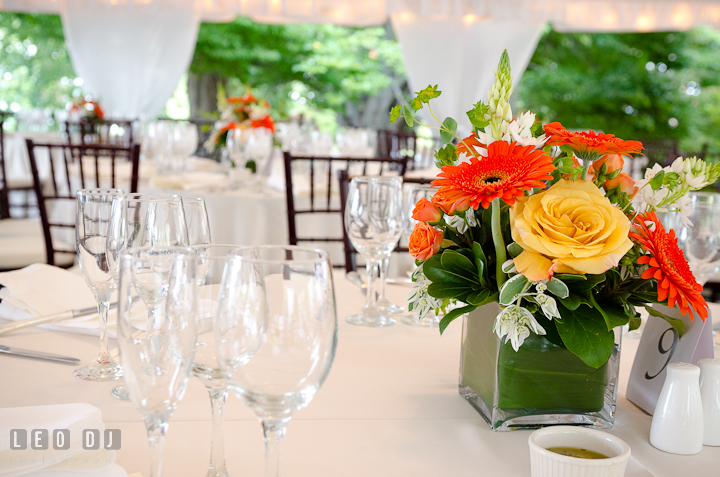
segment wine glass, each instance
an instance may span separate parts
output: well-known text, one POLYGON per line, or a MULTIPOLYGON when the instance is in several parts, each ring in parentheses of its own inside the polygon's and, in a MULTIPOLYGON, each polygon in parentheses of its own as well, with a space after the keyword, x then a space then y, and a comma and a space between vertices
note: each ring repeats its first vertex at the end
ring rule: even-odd
POLYGON ((230 251, 238 247, 235 245, 201 245, 190 247, 197 252, 199 269, 198 277, 199 287, 198 291, 199 299, 197 324, 198 334, 194 363, 192 369, 193 375, 199 378, 208 391, 211 404, 212 418, 211 457, 207 477, 224 477, 228 475, 225 462, 223 430, 224 408, 227 398, 228 384, 219 366, 215 343, 215 328, 218 298, 227 256, 230 251))
POLYGON ((377 305, 375 280, 382 260, 390 257, 403 231, 402 178, 381 176, 362 176, 353 178, 349 187, 344 219, 348 237, 355 248, 365 259, 367 271, 367 301, 361 313, 348 317, 345 321, 355 325, 379 327, 392 325, 396 322, 377 305))
POLYGON ((186 224, 188 232, 188 245, 210 244, 211 240, 210 225, 206 205, 203 198, 183 196, 182 201, 186 224))
POLYGON ((337 337, 337 323, 331 266, 326 252, 290 246, 265 246, 261 247, 238 249, 229 255, 219 297, 215 335, 218 362, 234 393, 255 411, 262 425, 265 444, 265 477, 278 477, 281 440, 293 412, 308 405, 326 378, 334 359, 337 337))
MULTIPOLYGON (((423 198, 430 200, 437 191, 437 188, 429 185, 414 184, 410 189, 407 200, 406 207, 406 219, 405 223, 406 227, 405 231, 409 236, 412 232, 417 222, 416 220, 412 218, 412 213, 418 201, 423 198)), ((403 323, 414 326, 433 327, 439 326, 440 318, 432 311, 421 320, 416 312, 405 313, 401 319, 403 323)))
POLYGON ((165 247, 149 247, 122 253, 119 262, 118 313, 118 339, 121 362, 130 399, 143 416, 147 432, 151 459, 151 477, 159 477, 162 472, 162 449, 169 418, 184 395, 193 360, 197 333, 196 327, 197 305, 197 258, 194 252, 188 248, 165 247), (136 303, 146 305, 150 301, 158 304, 153 312, 156 319, 145 326, 133 319, 136 303), (137 294, 144 298, 139 301, 134 299, 137 294))
POLYGON ((187 158, 193 154, 196 150, 198 145, 198 135, 196 126, 189 122, 181 121, 176 123, 172 129, 172 151, 174 156, 173 169, 181 171, 186 169, 187 163, 187 158))
MULTIPOLYGON (((150 246, 189 246, 188 234, 181 197, 172 195, 152 193, 148 194, 131 193, 115 196, 112 205, 110 226, 107 238, 108 259, 110 271, 117 283, 119 271, 119 261, 122 253, 131 248, 150 246)), ((112 395, 119 399, 128 401, 127 389, 123 386, 118 386, 112 390, 112 395)), ((153 311, 156 307, 150 302, 145 302, 148 309, 148 324, 154 319, 153 311)))
POLYGON ((690 200, 688 205, 691 211, 688 217, 693 226, 686 226, 682 221, 678 212, 664 213, 663 222, 667 230, 674 230, 678 240, 678 244, 682 250, 698 283, 703 285, 720 271, 720 193, 691 192, 689 196, 690 200))
POLYGON ((122 375, 122 370, 108 352, 108 316, 111 296, 116 289, 116 284, 110 272, 106 245, 112 200, 118 194, 122 194, 122 190, 112 189, 85 189, 77 191, 76 227, 76 246, 79 264, 86 282, 92 291, 97 303, 100 327, 100 352, 96 360, 88 365, 77 369, 73 373, 76 378, 97 381, 119 379, 122 375))

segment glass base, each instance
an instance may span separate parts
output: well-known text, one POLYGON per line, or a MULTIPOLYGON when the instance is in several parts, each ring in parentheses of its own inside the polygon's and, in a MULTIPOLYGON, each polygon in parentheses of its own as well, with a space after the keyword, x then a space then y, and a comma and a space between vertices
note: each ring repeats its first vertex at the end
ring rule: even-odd
POLYGON ((381 314, 386 315, 394 315, 404 313, 405 311, 404 307, 397 306, 392 303, 386 299, 379 299, 376 304, 377 309, 379 310, 381 314))
POLYGON ((346 322, 353 325, 371 327, 387 327, 396 324, 396 320, 387 316, 381 315, 370 315, 362 313, 350 316, 346 318, 346 322))
POLYGON ((413 326, 424 327, 438 327, 440 320, 435 314, 431 312, 422 319, 415 313, 409 313, 402 316, 401 321, 405 324, 413 326))
POLYGON ((112 358, 107 362, 102 362, 96 361, 86 366, 74 370, 73 374, 76 378, 91 381, 99 381, 116 380, 122 378, 122 369, 112 358))
POLYGON ((112 389, 111 394, 113 397, 117 399, 123 401, 128 402, 130 401, 128 389, 123 385, 122 385, 112 389))

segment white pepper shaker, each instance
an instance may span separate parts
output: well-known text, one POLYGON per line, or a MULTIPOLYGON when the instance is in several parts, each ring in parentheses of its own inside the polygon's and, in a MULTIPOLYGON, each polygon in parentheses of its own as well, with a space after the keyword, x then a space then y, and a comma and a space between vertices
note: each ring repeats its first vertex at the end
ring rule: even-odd
POLYGON ((650 443, 660 450, 670 453, 688 455, 697 454, 702 450, 704 433, 703 416, 703 410, 699 383, 700 367, 687 363, 676 362, 668 364, 666 378, 656 407, 651 426, 650 437, 650 443))
POLYGON ((699 360, 698 365, 700 369, 700 384, 704 421, 704 438, 703 443, 707 446, 720 446, 720 359, 708 359, 699 360))

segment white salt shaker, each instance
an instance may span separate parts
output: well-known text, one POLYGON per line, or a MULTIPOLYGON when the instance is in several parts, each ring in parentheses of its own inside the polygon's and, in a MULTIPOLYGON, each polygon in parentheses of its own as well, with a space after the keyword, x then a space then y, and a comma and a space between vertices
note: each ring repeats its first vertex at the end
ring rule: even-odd
POLYGON ((668 364, 666 379, 659 398, 652 421, 650 435, 650 443, 660 450, 670 453, 688 455, 697 454, 702 450, 704 430, 703 419, 703 411, 699 381, 700 367, 687 363, 676 362, 668 364))
POLYGON ((700 370, 700 386, 703 409, 704 423, 704 438, 703 443, 707 446, 720 446, 720 359, 701 359, 698 363, 700 370))

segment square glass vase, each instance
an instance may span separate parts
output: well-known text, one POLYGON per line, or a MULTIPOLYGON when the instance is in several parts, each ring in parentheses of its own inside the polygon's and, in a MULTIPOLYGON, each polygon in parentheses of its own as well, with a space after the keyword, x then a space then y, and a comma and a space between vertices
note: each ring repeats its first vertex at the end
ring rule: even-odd
POLYGON ((459 392, 483 417, 494 431, 536 428, 553 425, 576 425, 594 428, 609 428, 613 426, 616 403, 620 352, 620 332, 615 333, 615 345, 607 362, 597 369, 590 367, 564 347, 554 344, 544 337, 531 333, 517 352, 493 332, 493 323, 500 310, 498 303, 491 303, 464 315, 459 383, 459 392))

